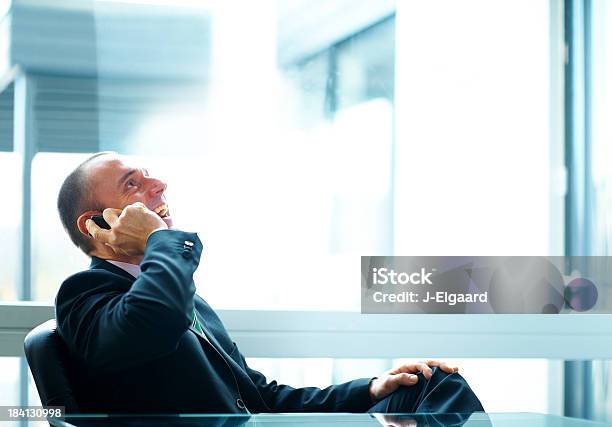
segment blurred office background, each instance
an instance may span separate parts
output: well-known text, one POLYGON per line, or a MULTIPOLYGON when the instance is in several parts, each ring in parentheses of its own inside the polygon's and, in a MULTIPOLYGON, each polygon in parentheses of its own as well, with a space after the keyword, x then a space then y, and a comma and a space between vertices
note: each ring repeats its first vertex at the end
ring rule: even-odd
MULTIPOLYGON (((0 0, 0 172, 3 194, 0 300, 51 303, 64 278, 88 265, 88 259, 69 243, 59 221, 54 203, 63 178, 90 153, 109 149, 129 155, 168 182, 169 203, 178 228, 198 232, 206 248, 196 279, 199 294, 218 309, 358 311, 360 255, 606 255, 612 238, 610 150, 612 86, 607 82, 612 54, 612 5, 604 0, 437 0, 433 1, 391 0, 123 0, 0 0)), ((612 421, 609 362, 604 360, 510 359, 456 359, 487 410, 555 413, 612 421)), ((257 359, 250 363, 271 377, 296 386, 326 384, 379 373, 398 363, 400 359, 257 359)), ((38 404, 38 397, 22 357, 1 357, 0 405, 38 404)))

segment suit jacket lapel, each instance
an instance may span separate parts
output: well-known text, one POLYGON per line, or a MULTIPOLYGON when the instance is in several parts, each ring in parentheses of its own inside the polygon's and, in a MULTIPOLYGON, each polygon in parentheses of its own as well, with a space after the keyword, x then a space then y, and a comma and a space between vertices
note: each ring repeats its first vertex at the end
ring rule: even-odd
POLYGON ((194 327, 190 326, 189 329, 204 340, 210 345, 214 347, 217 351, 225 353, 221 345, 217 341, 213 334, 208 330, 205 324, 202 319, 196 308, 195 314, 199 322, 201 327, 204 332, 204 335, 200 334, 194 327))

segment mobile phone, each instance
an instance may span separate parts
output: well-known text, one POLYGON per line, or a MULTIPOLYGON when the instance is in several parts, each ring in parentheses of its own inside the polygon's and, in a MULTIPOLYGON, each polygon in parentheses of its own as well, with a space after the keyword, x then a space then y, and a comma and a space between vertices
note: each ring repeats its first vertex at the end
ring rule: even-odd
POLYGON ((111 228, 110 226, 105 220, 102 215, 93 215, 91 218, 94 222, 97 225, 101 228, 105 229, 109 229, 111 228))

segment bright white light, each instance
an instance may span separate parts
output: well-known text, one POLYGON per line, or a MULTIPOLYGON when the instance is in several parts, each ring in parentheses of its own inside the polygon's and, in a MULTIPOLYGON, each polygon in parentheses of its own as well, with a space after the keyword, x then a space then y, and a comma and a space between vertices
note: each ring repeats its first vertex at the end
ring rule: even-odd
POLYGON ((385 196, 390 186, 390 175, 393 123, 393 107, 388 100, 380 98, 365 102, 338 112, 334 120, 330 142, 333 160, 342 163, 342 172, 334 171, 334 175, 329 177, 330 181, 336 191, 345 195, 350 195, 365 200, 370 200, 374 197, 385 196))
POLYGON ((550 124, 549 88, 550 74, 549 1, 438 0, 427 2, 416 0, 398 2, 397 20, 396 91, 396 255, 458 255, 475 254, 498 255, 548 255, 550 217, 563 212, 550 212, 550 124))
POLYGON ((12 0, 0 0, 0 18, 2 18, 9 10, 11 6, 12 0))

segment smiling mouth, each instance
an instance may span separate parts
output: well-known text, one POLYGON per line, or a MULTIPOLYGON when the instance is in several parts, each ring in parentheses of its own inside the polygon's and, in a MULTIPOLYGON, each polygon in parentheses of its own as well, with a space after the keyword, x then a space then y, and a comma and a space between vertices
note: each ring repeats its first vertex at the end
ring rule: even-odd
POLYGON ((161 218, 165 218, 169 217, 169 210, 168 205, 164 203, 153 210, 156 214, 158 214, 161 218))

